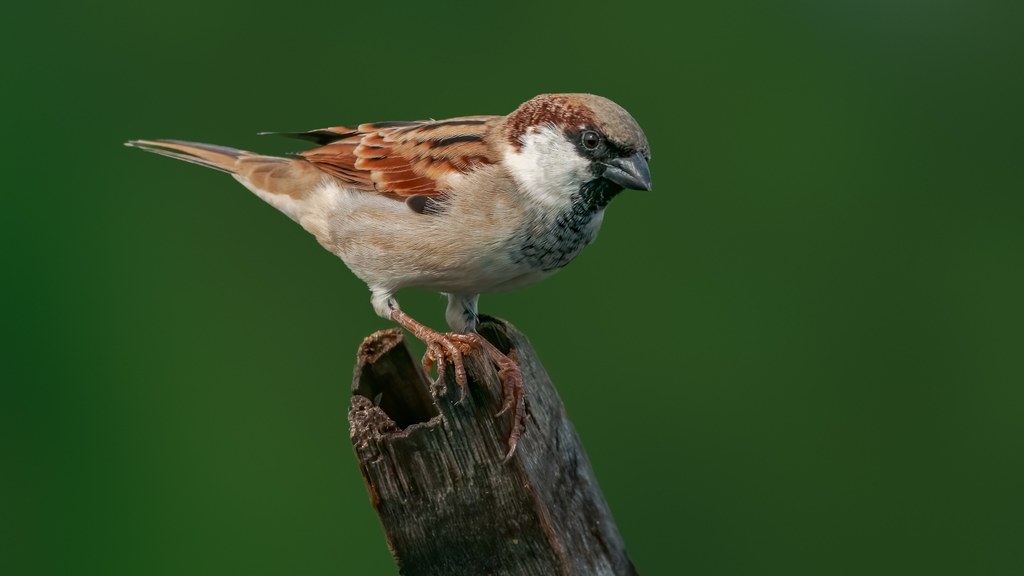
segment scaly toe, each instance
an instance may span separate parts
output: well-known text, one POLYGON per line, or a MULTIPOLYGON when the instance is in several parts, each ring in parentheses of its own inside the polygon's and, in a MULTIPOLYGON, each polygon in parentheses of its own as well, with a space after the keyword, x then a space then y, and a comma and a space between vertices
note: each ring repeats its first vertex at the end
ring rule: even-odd
POLYGON ((437 368, 437 377, 434 384, 442 384, 449 363, 455 368, 455 380, 460 389, 460 395, 459 402, 464 401, 468 393, 468 377, 464 362, 464 356, 473 351, 473 347, 469 345, 463 335, 438 333, 436 337, 430 338, 426 341, 427 351, 421 361, 425 371, 429 373, 433 368, 437 368))

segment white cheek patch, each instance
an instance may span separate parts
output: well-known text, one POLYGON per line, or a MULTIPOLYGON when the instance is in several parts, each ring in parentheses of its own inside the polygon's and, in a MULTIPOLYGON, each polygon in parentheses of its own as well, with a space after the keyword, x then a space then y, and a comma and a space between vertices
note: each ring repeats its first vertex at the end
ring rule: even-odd
POLYGON ((579 190, 580 185, 590 177, 590 161, 580 156, 574 145, 566 139, 560 130, 552 126, 543 126, 531 129, 523 138, 520 150, 511 150, 506 154, 504 162, 509 171, 520 187, 540 202, 564 204, 571 195, 579 190))

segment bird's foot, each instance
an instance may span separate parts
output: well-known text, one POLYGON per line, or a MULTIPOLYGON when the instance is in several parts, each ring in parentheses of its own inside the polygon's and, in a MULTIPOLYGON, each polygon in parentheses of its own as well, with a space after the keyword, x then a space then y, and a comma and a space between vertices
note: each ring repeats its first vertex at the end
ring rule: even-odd
POLYGON ((474 343, 462 334, 433 332, 435 333, 422 338, 418 336, 427 346, 427 350, 422 359, 423 368, 428 374, 436 367, 437 375, 436 384, 443 383, 447 367, 450 362, 455 371, 455 380, 460 389, 459 403, 465 400, 468 392, 468 380, 463 358, 473 352, 474 343))
POLYGON ((505 354, 478 333, 472 332, 464 334, 439 332, 420 323, 400 310, 393 310, 392 318, 426 344, 427 350, 422 360, 423 367, 428 373, 437 367, 437 382, 443 381, 447 364, 450 363, 455 371, 455 380, 460 389, 460 402, 465 399, 468 391, 468 380, 463 357, 479 350, 486 353, 489 359, 497 368, 503 391, 502 407, 494 416, 498 417, 510 412, 512 417, 512 428, 507 442, 508 450, 505 457, 505 461, 509 460, 515 451, 518 441, 525 429, 526 419, 525 398, 521 371, 514 357, 514 352, 509 355, 505 354))
POLYGON ((512 421, 512 428, 508 440, 508 451, 505 457, 505 461, 509 460, 514 453, 519 439, 525 430, 526 422, 526 410, 522 374, 513 350, 507 355, 503 353, 481 335, 474 332, 473 336, 477 341, 478 345, 486 352, 491 360, 498 368, 498 373, 503 389, 503 401, 500 409, 494 416, 499 417, 506 413, 511 411, 512 421))

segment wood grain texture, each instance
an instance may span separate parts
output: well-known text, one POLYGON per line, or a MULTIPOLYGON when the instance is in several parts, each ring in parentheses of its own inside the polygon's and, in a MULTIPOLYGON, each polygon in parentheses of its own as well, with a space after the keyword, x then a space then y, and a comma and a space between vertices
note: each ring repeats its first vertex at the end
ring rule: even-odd
POLYGON ((475 355, 466 359, 470 380, 469 395, 462 401, 451 370, 442 384, 434 386, 407 349, 399 329, 380 331, 366 338, 359 350, 349 414, 350 434, 372 503, 379 515, 390 547, 402 575, 636 575, 584 450, 555 389, 526 338, 512 326, 497 319, 484 318, 479 331, 502 351, 514 350, 523 373, 528 413, 527 430, 511 460, 504 462, 505 441, 511 424, 508 415, 493 417, 500 407, 501 389, 495 369, 475 355))

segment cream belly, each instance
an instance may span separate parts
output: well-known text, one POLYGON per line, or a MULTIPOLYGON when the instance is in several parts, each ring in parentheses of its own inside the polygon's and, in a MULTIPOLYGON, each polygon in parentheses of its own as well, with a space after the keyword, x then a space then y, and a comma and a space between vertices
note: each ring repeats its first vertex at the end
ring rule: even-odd
POLYGON ((443 212, 436 214, 419 214, 398 200, 327 184, 312 204, 297 220, 329 251, 339 256, 352 271, 375 291, 393 292, 403 288, 415 287, 449 293, 474 294, 515 289, 541 281, 569 262, 596 236, 604 213, 597 213, 590 221, 571 227, 559 221, 559 214, 540 209, 523 211, 514 209, 510 198, 498 193, 493 203, 485 207, 463 203, 458 197, 445 198, 443 212))

